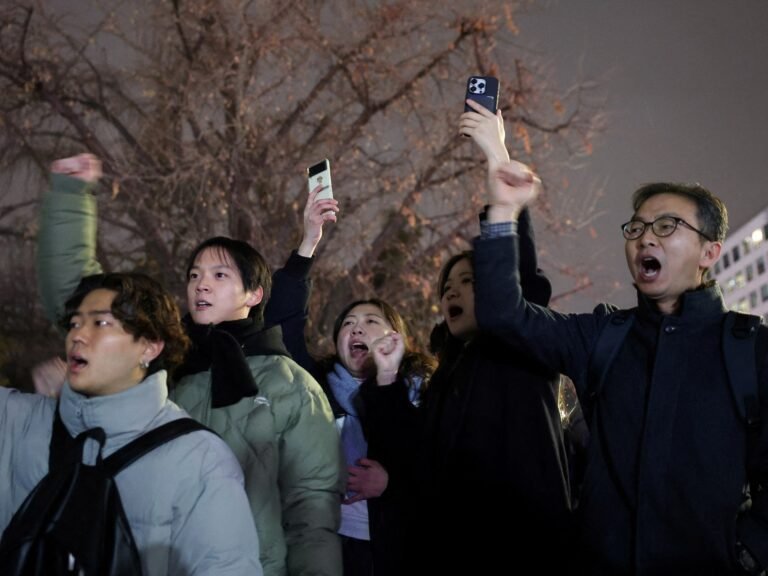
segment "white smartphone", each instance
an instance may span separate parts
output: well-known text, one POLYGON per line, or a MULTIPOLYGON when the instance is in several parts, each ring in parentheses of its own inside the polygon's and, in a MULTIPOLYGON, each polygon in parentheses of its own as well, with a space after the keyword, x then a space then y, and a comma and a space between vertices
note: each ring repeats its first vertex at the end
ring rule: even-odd
POLYGON ((317 194, 316 200, 333 198, 331 178, 330 163, 328 159, 325 159, 311 166, 307 170, 309 192, 311 193, 317 186, 322 185, 323 189, 317 194))

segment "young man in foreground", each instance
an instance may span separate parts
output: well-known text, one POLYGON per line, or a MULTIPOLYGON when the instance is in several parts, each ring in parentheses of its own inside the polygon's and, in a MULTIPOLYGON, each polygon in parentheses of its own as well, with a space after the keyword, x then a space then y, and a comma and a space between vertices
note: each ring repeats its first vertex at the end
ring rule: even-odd
MULTIPOLYGON (((159 284, 141 274, 112 274, 88 279, 66 303, 62 324, 66 330, 67 378, 59 400, 0 387, 0 536, 5 531, 13 514, 49 470, 49 447, 54 428, 54 415, 58 409, 66 433, 73 438, 96 427, 104 431, 104 446, 89 438, 83 447, 84 463, 91 465, 98 454, 105 458, 138 437, 162 425, 188 415, 167 398, 166 373, 181 360, 188 344, 175 303, 159 284)), ((223 575, 241 576, 262 575, 257 536, 243 487, 243 475, 235 457, 223 441, 208 431, 195 431, 153 449, 114 476, 137 549, 144 576, 223 575)))

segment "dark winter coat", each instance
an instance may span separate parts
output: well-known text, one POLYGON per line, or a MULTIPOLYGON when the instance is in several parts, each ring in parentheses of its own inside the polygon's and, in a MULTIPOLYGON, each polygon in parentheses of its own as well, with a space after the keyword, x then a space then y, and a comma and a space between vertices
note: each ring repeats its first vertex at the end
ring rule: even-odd
MULTIPOLYGON (((592 404, 590 423, 591 439, 580 507, 581 540, 592 574, 737 574, 736 541, 768 543, 768 493, 753 494, 752 512, 739 513, 748 471, 765 477, 768 470, 768 428, 764 423, 757 449, 747 455, 747 430, 735 407, 722 354, 722 328, 725 312, 719 287, 712 285, 683 294, 679 314, 663 316, 641 296, 634 324, 607 373, 600 395, 593 399, 587 393, 595 387, 587 375, 600 373, 600 368, 590 371, 591 354, 601 330, 610 319, 612 309, 601 305, 591 314, 559 314, 525 301, 518 282, 518 238, 477 239, 475 263, 477 314, 480 327, 527 347, 533 356, 571 377, 582 400, 592 404)), ((762 356, 760 374, 762 423, 768 422, 768 374, 766 358, 762 356)))
MULTIPOLYGON (((476 574, 506 572, 516 566, 528 566, 536 573, 555 573, 570 562, 571 515, 567 466, 557 403, 558 375, 495 336, 482 332, 466 345, 450 338, 441 355, 441 362, 418 409, 407 403, 404 387, 365 387, 370 447, 391 452, 411 461, 400 465, 410 469, 408 574, 476 574), (408 426, 419 428, 420 442, 414 447, 408 426)), ((520 231, 525 243, 525 281, 529 297, 546 305, 551 293, 549 281, 538 273, 532 233, 527 217, 521 219, 520 231)))

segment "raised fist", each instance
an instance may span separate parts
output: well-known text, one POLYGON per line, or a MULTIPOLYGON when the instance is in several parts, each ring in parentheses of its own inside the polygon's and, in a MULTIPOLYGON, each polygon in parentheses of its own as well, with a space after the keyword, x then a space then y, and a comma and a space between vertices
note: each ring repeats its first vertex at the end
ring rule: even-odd
POLYGON ((64 174, 81 180, 90 183, 94 183, 101 177, 102 173, 101 161, 95 155, 88 153, 84 153, 76 156, 54 161, 51 166, 51 172, 57 174, 64 174))

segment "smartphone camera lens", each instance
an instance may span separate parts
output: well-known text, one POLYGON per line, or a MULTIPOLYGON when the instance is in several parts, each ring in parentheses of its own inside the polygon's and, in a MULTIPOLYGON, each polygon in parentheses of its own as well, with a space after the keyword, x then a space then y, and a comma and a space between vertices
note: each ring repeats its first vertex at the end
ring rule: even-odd
POLYGON ((471 78, 469 88, 470 93, 475 94, 485 94, 486 81, 481 78, 471 78))

